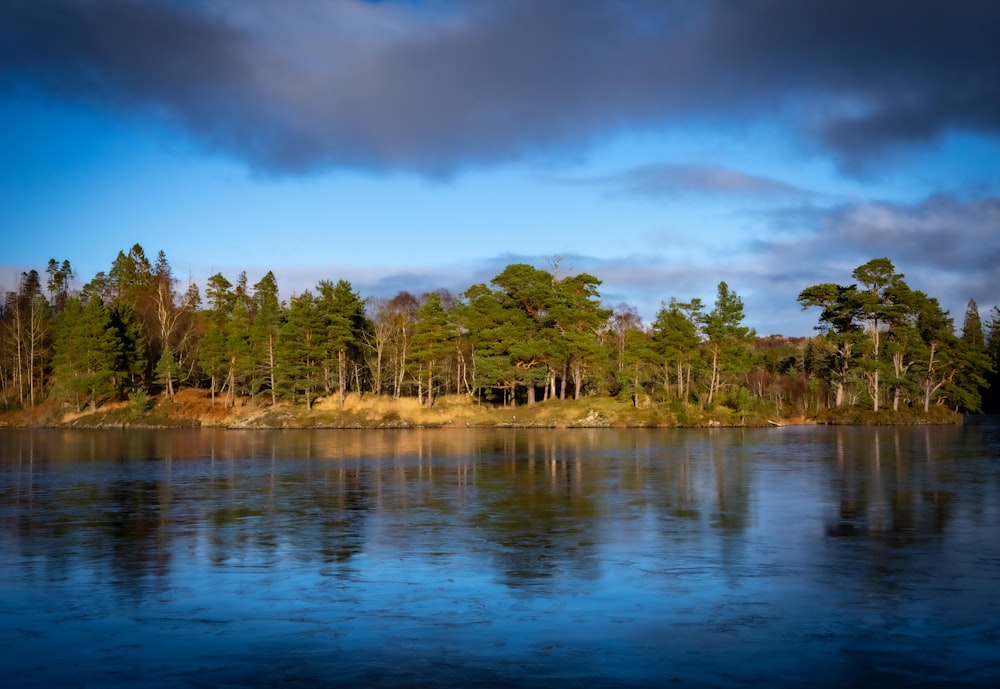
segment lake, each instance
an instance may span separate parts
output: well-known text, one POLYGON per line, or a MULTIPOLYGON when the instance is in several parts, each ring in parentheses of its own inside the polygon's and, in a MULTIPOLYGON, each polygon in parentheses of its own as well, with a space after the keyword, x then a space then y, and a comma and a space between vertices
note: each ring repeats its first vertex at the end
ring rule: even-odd
POLYGON ((565 430, 488 429, 373 431, 109 431, 0 429, 0 653, 4 687, 747 687, 997 687, 1000 679, 1000 422, 987 416, 957 427, 792 427, 757 429, 565 430))

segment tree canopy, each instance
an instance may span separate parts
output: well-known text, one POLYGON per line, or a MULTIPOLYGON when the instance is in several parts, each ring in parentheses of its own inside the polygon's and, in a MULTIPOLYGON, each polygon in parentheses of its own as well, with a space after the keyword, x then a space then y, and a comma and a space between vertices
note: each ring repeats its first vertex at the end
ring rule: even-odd
POLYGON ((23 273, 16 290, 4 294, 0 326, 0 397, 4 408, 27 407, 51 399, 75 411, 138 396, 171 395, 182 387, 203 388, 228 406, 245 397, 253 405, 293 402, 310 407, 319 397, 333 397, 342 408, 347 394, 413 396, 428 406, 443 394, 464 395, 481 403, 508 406, 589 396, 620 396, 636 406, 660 404, 674 409, 728 407, 741 416, 749 410, 804 414, 853 408, 929 411, 936 405, 967 412, 979 411, 998 365, 1000 314, 995 308, 985 325, 971 299, 958 335, 952 318, 935 298, 910 287, 888 258, 871 259, 850 273, 851 284, 822 283, 804 287, 796 298, 804 309, 819 309, 815 336, 807 338, 760 337, 746 325, 743 299, 726 281, 720 281, 710 309, 699 298, 666 300, 649 325, 626 303, 611 309, 600 300, 601 281, 591 274, 564 275, 522 263, 510 264, 487 283, 474 284, 457 296, 445 291, 364 298, 345 280, 320 280, 314 288, 283 301, 276 276, 269 271, 252 284, 244 272, 231 279, 218 272, 199 285, 180 286, 163 251, 151 264, 140 244, 118 254, 109 268, 78 288, 70 261, 49 259, 43 279, 37 270, 23 273))

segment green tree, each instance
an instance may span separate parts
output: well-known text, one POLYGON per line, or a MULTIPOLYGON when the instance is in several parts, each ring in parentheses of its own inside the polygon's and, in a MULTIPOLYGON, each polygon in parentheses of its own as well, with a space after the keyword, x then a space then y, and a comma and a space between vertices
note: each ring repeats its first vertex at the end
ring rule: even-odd
POLYGON ((87 404, 93 410, 115 394, 114 378, 116 362, 121 345, 110 315, 99 298, 91 297, 84 305, 80 299, 72 297, 65 302, 64 309, 58 318, 53 364, 56 387, 60 394, 69 398, 78 413, 87 404))
POLYGON ((168 347, 163 349, 161 356, 155 368, 156 380, 157 384, 162 386, 167 397, 173 397, 175 393, 175 385, 180 373, 180 367, 171 349, 168 347))
MULTIPOLYGON (((132 306, 123 302, 112 302, 107 308, 112 328, 119 343, 114 368, 116 393, 119 399, 124 399, 136 392, 148 392, 148 376, 151 364, 148 358, 149 348, 145 331, 132 306)), ((99 299, 94 292, 88 299, 99 299)))
POLYGON ((857 294, 857 317, 868 337, 868 347, 863 354, 865 362, 864 372, 868 383, 874 411, 879 411, 881 393, 880 382, 885 363, 882 357, 882 343, 885 332, 904 316, 906 307, 905 299, 900 296, 908 291, 902 274, 896 272, 894 265, 887 257, 871 260, 855 269, 852 276, 862 285, 857 294))
POLYGON ((615 376, 614 384, 620 395, 627 392, 635 408, 640 406, 640 401, 648 371, 655 356, 650 337, 643 327, 641 319, 635 309, 623 303, 615 309, 609 321, 610 334, 613 345, 612 359, 615 376))
POLYGON ((198 360, 205 374, 209 377, 210 385, 211 405, 215 406, 216 394, 220 387, 220 381, 224 380, 229 370, 226 349, 226 337, 222 329, 217 324, 212 324, 200 339, 198 360))
POLYGON ((316 299, 308 290, 291 299, 286 319, 281 328, 278 350, 278 356, 280 379, 291 395, 303 395, 307 409, 311 409, 318 390, 323 386, 322 366, 325 355, 326 331, 327 326, 316 299))
POLYGON ((231 313, 223 328, 226 341, 226 355, 228 364, 227 381, 225 385, 227 404, 235 404, 235 397, 246 392, 246 385, 254 366, 250 341, 250 316, 246 300, 240 298, 234 300, 231 313))
POLYGON ((524 316, 519 312, 506 313, 500 292, 489 289, 485 284, 479 283, 468 288, 463 294, 463 303, 459 310, 463 329, 469 334, 472 350, 472 389, 481 396, 484 391, 499 390, 505 407, 514 401, 514 392, 519 378, 518 371, 511 357, 510 349, 521 328, 512 323, 512 319, 523 320, 524 316))
POLYGON ((255 353, 255 360, 259 363, 260 375, 263 381, 264 388, 270 392, 272 404, 276 404, 278 387, 277 374, 277 352, 279 335, 284 315, 282 305, 279 300, 279 294, 277 282, 273 272, 269 271, 253 288, 253 298, 255 305, 255 314, 251 328, 251 337, 252 347, 255 353))
POLYGON ((549 273, 526 264, 510 264, 490 282, 496 287, 502 313, 497 335, 501 336, 515 373, 512 383, 521 385, 526 389, 527 404, 536 402, 536 388, 546 381, 546 364, 557 356, 552 345, 551 320, 551 309, 555 300, 553 276, 549 273))
POLYGON ((668 390, 670 383, 670 368, 675 370, 676 396, 683 401, 688 401, 693 375, 693 367, 698 358, 699 349, 701 342, 698 326, 702 316, 703 306, 699 298, 686 303, 679 302, 672 297, 669 306, 662 305, 652 326, 652 349, 660 357, 663 374, 663 387, 668 390))
POLYGON ((65 307, 70 295, 70 290, 75 274, 68 259, 58 263, 55 258, 50 258, 46 270, 48 275, 47 284, 49 295, 49 301, 55 315, 59 315, 65 307))
MULTIPOLYGON (((457 337, 457 333, 449 313, 445 311, 439 294, 435 292, 428 295, 427 299, 417 312, 413 338, 412 360, 419 365, 417 380, 427 380, 427 407, 433 405, 435 385, 435 366, 444 358, 453 352, 457 337)), ((418 385, 418 397, 423 405, 422 385, 418 385)))
POLYGON ((977 304, 974 299, 969 299, 965 313, 962 332, 962 339, 965 344, 971 348, 985 350, 986 344, 983 328, 977 304))
POLYGON ((364 302, 354 290, 348 281, 340 280, 335 284, 325 280, 318 284, 319 296, 317 306, 324 325, 323 341, 327 355, 323 357, 324 375, 324 386, 329 390, 332 359, 336 359, 338 403, 341 409, 344 405, 347 387, 348 359, 358 356, 367 325, 366 320, 364 302))
POLYGON ((986 360, 989 367, 985 377, 989 395, 985 409, 988 413, 1000 410, 1000 307, 994 306, 990 313, 990 317, 986 325, 986 360))
POLYGON ((923 411, 927 412, 933 399, 944 391, 945 386, 954 381, 961 365, 961 360, 958 345, 958 339, 955 335, 953 321, 946 311, 941 308, 937 300, 921 295, 923 297, 918 304, 917 327, 925 348, 916 368, 923 397, 923 411))
POLYGON ((700 325, 705 339, 710 361, 710 377, 707 403, 711 405, 722 384, 722 374, 726 372, 745 373, 750 368, 749 345, 755 336, 754 330, 742 325, 744 318, 744 306, 741 298, 723 281, 717 286, 717 296, 713 310, 701 317, 700 325))
POLYGON ((550 387, 554 389, 558 371, 562 382, 558 396, 565 400, 567 379, 572 379, 575 400, 580 398, 589 369, 598 367, 605 355, 598 340, 598 334, 613 312, 601 306, 598 288, 602 282, 587 272, 553 281, 554 291, 549 309, 551 326, 555 331, 550 340, 550 387))
POLYGON ((824 336, 822 343, 827 352, 819 358, 825 359, 824 368, 828 374, 834 387, 835 407, 842 407, 850 380, 851 367, 857 356, 856 352, 863 336, 858 320, 861 307, 855 285, 843 286, 832 283, 823 283, 806 288, 798 295, 798 301, 804 309, 817 306, 822 308, 817 328, 824 336))

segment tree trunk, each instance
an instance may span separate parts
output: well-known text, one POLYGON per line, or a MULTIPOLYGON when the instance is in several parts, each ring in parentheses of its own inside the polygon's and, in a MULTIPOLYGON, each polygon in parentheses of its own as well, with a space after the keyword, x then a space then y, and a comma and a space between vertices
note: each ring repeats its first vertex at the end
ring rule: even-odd
POLYGON ((277 404, 276 392, 275 366, 275 345, 273 333, 268 333, 268 355, 269 377, 271 390, 272 406, 277 404))
POLYGON ((433 359, 428 364, 427 385, 428 383, 427 394, 427 407, 430 408, 433 404, 433 359))
POLYGON ((712 347, 712 364, 709 388, 709 395, 706 404, 711 405, 713 401, 715 391, 717 386, 718 368, 718 356, 719 352, 717 347, 712 347))
POLYGON ((346 350, 338 350, 338 389, 339 407, 343 410, 345 403, 346 371, 346 350))

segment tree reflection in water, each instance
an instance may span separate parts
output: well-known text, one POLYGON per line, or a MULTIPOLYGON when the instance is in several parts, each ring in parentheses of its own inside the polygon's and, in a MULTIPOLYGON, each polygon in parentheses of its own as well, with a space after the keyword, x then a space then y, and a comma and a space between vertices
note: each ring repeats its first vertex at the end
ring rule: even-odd
POLYGON ((1000 474, 997 427, 991 423, 963 427, 803 428, 683 430, 139 431, 0 431, 0 570, 4 574, 0 603, 9 623, 0 633, 1 656, 15 686, 64 683, 113 685, 562 686, 737 685, 760 681, 774 686, 907 685, 920 678, 962 676, 963 686, 992 686, 998 678, 991 659, 1000 630, 1000 474))

